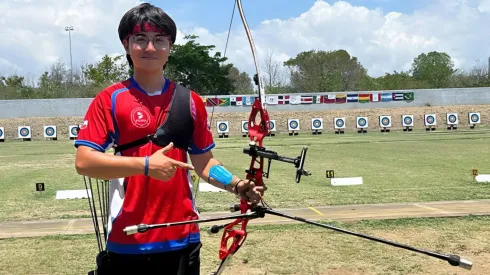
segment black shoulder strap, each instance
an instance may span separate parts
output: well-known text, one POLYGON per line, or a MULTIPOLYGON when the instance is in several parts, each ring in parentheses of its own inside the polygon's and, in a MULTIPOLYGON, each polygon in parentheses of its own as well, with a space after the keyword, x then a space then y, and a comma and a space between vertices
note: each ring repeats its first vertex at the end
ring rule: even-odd
POLYGON ((176 83, 170 104, 169 111, 164 121, 161 126, 159 126, 156 132, 134 141, 122 145, 114 144, 115 153, 129 149, 133 147, 145 144, 151 141, 157 145, 163 147, 172 142, 174 143, 174 147, 178 148, 187 149, 192 138, 192 134, 194 129, 193 124, 191 110, 191 91, 188 89, 176 83))

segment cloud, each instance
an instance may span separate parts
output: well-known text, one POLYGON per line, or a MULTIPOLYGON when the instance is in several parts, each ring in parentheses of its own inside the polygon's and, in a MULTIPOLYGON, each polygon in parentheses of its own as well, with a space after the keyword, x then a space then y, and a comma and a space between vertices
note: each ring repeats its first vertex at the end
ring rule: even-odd
MULTIPOLYGON (((408 70, 414 58, 420 53, 432 51, 444 51, 451 55, 457 67, 470 68, 476 64, 474 60, 481 60, 485 64, 490 52, 490 37, 485 29, 490 23, 490 0, 428 0, 426 6, 409 14, 372 9, 340 1, 330 4, 324 1, 316 1, 310 9, 292 18, 263 20, 252 31, 263 73, 263 68, 267 53, 273 50, 275 59, 281 63, 303 51, 346 49, 351 55, 356 56, 372 76, 380 76, 387 72, 408 70)), ((71 34, 74 66, 78 67, 82 63, 95 62, 105 54, 111 55, 124 52, 118 38, 117 27, 121 16, 130 8, 140 2, 135 0, 105 1, 83 0, 63 1, 59 0, 31 1, 4 1, 0 2, 0 10, 7 11, 0 17, 2 42, 0 46, 0 73, 7 73, 15 69, 18 73, 39 75, 59 58, 69 67, 69 41, 65 26, 72 25, 75 29, 71 34)), ((234 23, 227 49, 226 55, 235 66, 252 75, 255 71, 250 47, 239 16, 235 11, 234 23)), ((228 22, 223 22, 223 32, 213 33, 203 27, 188 29, 179 29, 177 43, 182 43, 185 34, 197 34, 200 43, 216 45, 216 51, 224 52, 227 35, 228 22)), ((245 15, 250 16, 255 7, 244 5, 245 15)), ((178 22, 178 26, 185 26, 187 22, 178 22)))
MULTIPOLYGON (((356 56, 372 76, 379 76, 390 72, 410 69, 413 60, 419 53, 434 51, 443 51, 451 55, 457 67, 470 68, 476 65, 475 61, 479 59, 484 66, 490 51, 490 38, 486 29, 490 22, 490 0, 473 1, 455 0, 428 0, 427 6, 410 14, 395 12, 384 12, 380 9, 371 9, 361 6, 354 6, 346 2, 340 1, 330 4, 324 1, 316 1, 310 9, 294 18, 283 20, 276 19, 263 21, 258 27, 252 30, 261 63, 265 60, 266 52, 273 49, 277 60, 281 62, 288 58, 292 58, 302 51, 346 49, 352 56, 356 56)), ((235 23, 229 43, 227 55, 236 66, 250 73, 254 72, 250 49, 242 26, 235 23)), ((201 40, 216 43, 218 49, 224 48, 227 33, 211 34, 200 30, 201 40)), ((250 6, 244 6, 246 14, 254 11, 250 6)), ((240 21, 238 16, 235 20, 240 21)))

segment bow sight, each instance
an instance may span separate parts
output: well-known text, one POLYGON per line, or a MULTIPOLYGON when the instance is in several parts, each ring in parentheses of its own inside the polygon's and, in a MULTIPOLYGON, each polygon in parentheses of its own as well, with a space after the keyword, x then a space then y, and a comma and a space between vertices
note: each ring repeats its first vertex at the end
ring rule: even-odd
MULTIPOLYGON (((297 158, 292 158, 278 155, 278 153, 270 150, 266 150, 266 148, 261 146, 256 145, 255 141, 251 141, 248 148, 243 149, 244 153, 252 157, 257 157, 264 158, 268 159, 268 164, 267 171, 262 173, 264 177, 268 178, 269 176, 270 167, 272 160, 277 160, 283 162, 294 164, 296 168, 296 183, 299 183, 302 175, 307 176, 311 175, 311 173, 304 169, 304 165, 306 154, 308 147, 304 146, 301 153, 297 158)), ((251 175, 255 175, 255 171, 248 170, 247 168, 246 173, 251 175)))

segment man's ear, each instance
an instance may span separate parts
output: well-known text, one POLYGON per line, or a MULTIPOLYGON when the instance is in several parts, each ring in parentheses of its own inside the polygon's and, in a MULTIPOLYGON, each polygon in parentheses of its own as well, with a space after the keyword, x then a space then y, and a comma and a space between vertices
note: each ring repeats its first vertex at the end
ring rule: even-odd
POLYGON ((127 39, 126 39, 122 41, 122 43, 126 52, 126 54, 130 54, 129 49, 129 43, 127 39))

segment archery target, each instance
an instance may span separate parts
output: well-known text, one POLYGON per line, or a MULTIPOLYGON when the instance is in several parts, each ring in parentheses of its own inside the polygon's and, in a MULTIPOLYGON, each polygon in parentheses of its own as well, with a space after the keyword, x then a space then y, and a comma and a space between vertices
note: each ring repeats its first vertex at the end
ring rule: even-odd
POLYGON ((402 115, 402 126, 405 127, 413 127, 414 125, 413 119, 413 115, 402 115))
POLYGON ((379 121, 380 127, 387 128, 392 127, 391 116, 382 115, 379 117, 379 121))
POLYGON ((69 136, 70 138, 74 138, 78 137, 79 126, 77 125, 70 125, 69 128, 69 136))
POLYGON ((368 118, 366 117, 357 117, 356 122, 357 120, 357 128, 368 128, 368 118))
POLYGON ((45 125, 44 128, 44 137, 47 138, 56 138, 57 134, 56 133, 56 126, 54 125, 45 125))
POLYGON ((458 114, 456 113, 447 113, 446 116, 447 120, 447 124, 450 125, 457 125, 458 123, 458 114))
POLYGON ((22 139, 26 138, 27 139, 31 138, 31 130, 30 126, 18 126, 18 138, 22 138, 22 139))
POLYGON ((228 121, 217 121, 217 132, 220 134, 225 133, 229 133, 229 125, 228 121))
POLYGON ((318 130, 323 129, 323 119, 321 118, 312 118, 312 130, 318 130))
POLYGON ((270 132, 276 131, 276 125, 275 120, 269 120, 269 128, 270 132))
POLYGON ((300 130, 299 121, 298 119, 288 119, 288 130, 291 131, 298 131, 300 130))
POLYGON ((436 115, 434 114, 426 114, 425 117, 425 121, 424 119, 425 125, 426 126, 435 126, 436 124, 436 115))
POLYGON ((243 133, 247 133, 248 131, 248 121, 242 120, 241 123, 241 132, 243 133))
POLYGON ((346 128, 345 123, 345 118, 343 117, 341 118, 334 118, 334 128, 337 129, 344 129, 346 128))
POLYGON ((0 139, 3 140, 5 139, 4 135, 5 131, 4 133, 4 127, 0 127, 0 139))
POLYGON ((469 115, 468 116, 469 124, 477 124, 481 123, 480 118, 480 113, 477 113, 471 112, 467 114, 469 115))

